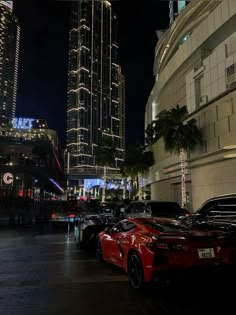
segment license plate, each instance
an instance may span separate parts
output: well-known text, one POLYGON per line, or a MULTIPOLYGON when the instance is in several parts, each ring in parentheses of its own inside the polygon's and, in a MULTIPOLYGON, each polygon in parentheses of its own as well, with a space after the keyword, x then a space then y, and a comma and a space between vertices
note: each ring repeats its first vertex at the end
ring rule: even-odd
POLYGON ((215 257, 214 250, 213 248, 199 248, 198 251, 198 255, 200 259, 213 258, 215 257))

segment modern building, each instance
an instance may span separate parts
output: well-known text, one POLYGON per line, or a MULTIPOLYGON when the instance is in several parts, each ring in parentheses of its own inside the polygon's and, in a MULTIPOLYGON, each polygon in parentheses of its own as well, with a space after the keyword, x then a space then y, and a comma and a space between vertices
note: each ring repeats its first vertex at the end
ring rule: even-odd
MULTIPOLYGON (((181 11, 169 28, 161 37, 156 46, 155 53, 154 68, 155 84, 151 92, 146 106, 145 121, 146 127, 156 118, 156 114, 163 110, 173 108, 178 104, 187 106, 189 115, 186 120, 196 118, 204 139, 204 145, 198 148, 196 152, 186 154, 186 185, 188 200, 188 209, 195 211, 207 199, 216 195, 235 192, 236 186, 236 1, 226 0, 218 1, 192 0, 181 11)), ((147 179, 150 185, 152 198, 181 201, 181 170, 178 156, 167 153, 164 149, 163 141, 160 140, 152 146, 155 159, 155 164, 150 169, 147 179)))
POLYGON ((31 204, 41 204, 47 201, 51 201, 60 198, 64 193, 65 182, 64 177, 63 156, 58 139, 56 131, 49 129, 45 120, 28 118, 15 118, 4 127, 0 127, 0 221, 3 214, 16 217, 19 210, 26 200, 30 200, 31 204))
POLYGON ((96 178, 102 174, 102 169, 97 166, 94 152, 96 147, 108 139, 110 139, 116 149, 116 157, 113 164, 108 171, 117 173, 119 162, 123 160, 124 156, 125 141, 124 102, 124 77, 121 73, 121 69, 118 63, 117 22, 117 16, 113 13, 110 1, 92 1, 77 1, 72 4, 72 10, 71 25, 69 37, 69 61, 68 84, 67 125, 67 139, 65 161, 66 159, 65 169, 66 173, 70 179, 86 178, 88 176, 96 178))
POLYGON ((16 111, 17 79, 18 75, 19 42, 20 42, 20 29, 17 18, 14 16, 12 11, 13 7, 13 1, 2 0, 0 3, 0 125, 5 124, 8 119, 12 119, 15 115, 16 111))

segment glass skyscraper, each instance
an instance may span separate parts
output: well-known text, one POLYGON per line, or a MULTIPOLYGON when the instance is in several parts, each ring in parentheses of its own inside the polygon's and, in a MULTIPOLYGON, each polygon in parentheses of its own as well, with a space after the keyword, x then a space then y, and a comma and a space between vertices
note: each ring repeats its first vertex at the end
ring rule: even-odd
POLYGON ((20 30, 17 19, 12 13, 13 3, 12 1, 6 1, 0 1, 0 125, 4 125, 6 121, 10 120, 15 116, 16 108, 17 81, 18 71, 19 44, 20 38, 20 30))
POLYGON ((94 153, 94 148, 108 139, 110 139, 116 149, 116 166, 124 157, 125 138, 124 117, 124 78, 117 60, 118 54, 118 45, 116 37, 117 33, 117 16, 113 13, 111 3, 107 1, 88 1, 77 1, 72 4, 71 26, 69 37, 69 59, 68 82, 67 125, 67 174, 76 174, 93 172, 96 168, 96 159, 94 153))

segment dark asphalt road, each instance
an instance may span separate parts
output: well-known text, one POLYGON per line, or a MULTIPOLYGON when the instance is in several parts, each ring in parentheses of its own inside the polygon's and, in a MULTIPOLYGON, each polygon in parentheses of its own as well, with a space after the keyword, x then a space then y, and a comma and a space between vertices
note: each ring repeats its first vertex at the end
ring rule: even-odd
POLYGON ((40 314, 45 315, 68 315, 79 314, 124 315, 133 314, 138 315, 187 314, 235 314, 236 308, 234 303, 235 297, 234 286, 229 288, 230 283, 236 284, 231 276, 227 276, 223 279, 214 281, 206 276, 199 275, 195 279, 187 277, 165 289, 154 288, 151 292, 144 294, 129 288, 126 274, 121 270, 111 265, 98 263, 93 252, 84 252, 76 247, 73 237, 65 238, 66 229, 58 230, 53 229, 49 226, 20 227, 15 228, 5 227, 0 227, 0 315, 40 314))

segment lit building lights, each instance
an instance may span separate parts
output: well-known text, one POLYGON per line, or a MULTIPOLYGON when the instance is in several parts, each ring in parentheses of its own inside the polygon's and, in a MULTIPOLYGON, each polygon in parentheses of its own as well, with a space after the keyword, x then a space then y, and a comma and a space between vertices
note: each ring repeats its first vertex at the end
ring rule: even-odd
POLYGON ((182 148, 180 151, 181 173, 181 192, 182 196, 181 201, 182 199, 182 205, 181 205, 183 209, 186 205, 186 186, 185 169, 185 156, 184 151, 182 148))
POLYGON ((54 179, 50 178, 49 179, 63 194, 64 192, 64 190, 54 179))
POLYGON ((15 116, 16 110, 17 84, 18 73, 19 51, 20 34, 20 30, 17 19, 12 13, 13 1, 0 1, 0 44, 1 42, 0 51, 0 86, 5 87, 2 89, 0 89, 0 125, 5 124, 7 120, 11 119, 15 116))
POLYGON ((13 8, 13 1, 11 0, 3 0, 1 1, 0 2, 0 6, 3 6, 7 8, 8 10, 9 8, 11 12, 13 8))
POLYGON ((76 174, 76 168, 96 168, 93 146, 99 145, 104 138, 111 138, 117 151, 117 158, 121 161, 124 157, 124 108, 124 80, 120 81, 121 76, 120 69, 117 62, 118 48, 115 30, 115 25, 117 22, 112 11, 112 7, 110 1, 93 1, 81 1, 77 2, 72 5, 72 11, 71 30, 69 34, 68 102, 67 105, 67 152, 69 161, 67 167, 67 173, 76 174))

